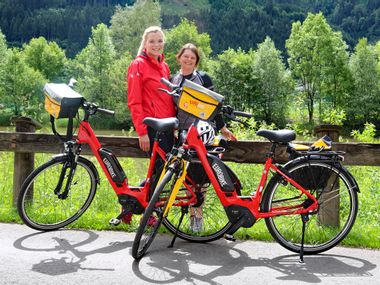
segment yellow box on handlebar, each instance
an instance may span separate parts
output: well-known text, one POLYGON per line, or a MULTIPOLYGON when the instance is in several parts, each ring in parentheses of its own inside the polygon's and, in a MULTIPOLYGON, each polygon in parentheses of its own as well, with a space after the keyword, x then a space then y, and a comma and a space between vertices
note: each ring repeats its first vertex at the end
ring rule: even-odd
POLYGON ((67 118, 75 116, 84 99, 83 96, 76 92, 67 85, 63 84, 48 83, 44 85, 45 105, 45 110, 51 115, 56 118, 67 118))
POLYGON ((221 104, 224 98, 223 96, 200 85, 185 79, 182 92, 180 96, 178 104, 178 108, 200 119, 205 120, 209 120, 213 118, 221 104))

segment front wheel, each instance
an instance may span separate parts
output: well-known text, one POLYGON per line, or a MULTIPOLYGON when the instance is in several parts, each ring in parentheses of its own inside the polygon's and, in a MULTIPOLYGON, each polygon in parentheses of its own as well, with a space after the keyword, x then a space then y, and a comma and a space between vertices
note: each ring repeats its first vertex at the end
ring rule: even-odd
MULTIPOLYGON (((358 209, 358 201, 357 196, 358 186, 346 169, 341 166, 334 166, 333 164, 320 161, 300 161, 297 163, 291 163, 285 168, 289 176, 310 192, 318 201, 319 206, 317 212, 308 214, 309 219, 306 223, 306 227, 304 245, 304 254, 316 254, 332 248, 345 238, 351 229, 355 221, 358 209)), ((266 218, 266 225, 273 238, 284 247, 291 251, 299 253, 300 251, 302 234, 302 222, 301 215, 281 215, 276 217, 266 218)), ((263 200, 263 211, 268 212, 275 208, 284 207, 292 207, 298 204, 307 203, 307 197, 288 182, 284 181, 282 177, 276 175, 270 181, 264 193, 263 200)))
POLYGON ((132 248, 132 256, 138 261, 146 252, 153 241, 156 235, 163 220, 163 215, 167 205, 166 200, 167 202, 171 191, 172 186, 173 186, 177 179, 177 175, 174 175, 173 170, 169 169, 165 174, 158 186, 156 188, 152 196, 141 220, 137 231, 135 237, 132 248), (167 189, 166 185, 169 185, 169 189, 167 189))
POLYGON ((19 215, 25 224, 34 229, 45 231, 55 230, 68 225, 78 219, 87 209, 90 205, 95 195, 97 186, 97 175, 91 162, 81 157, 79 157, 66 197, 62 196, 67 183, 71 167, 67 156, 59 156, 40 166, 31 173, 24 182, 18 197, 17 206, 19 215), (66 171, 62 170, 66 167, 66 171))

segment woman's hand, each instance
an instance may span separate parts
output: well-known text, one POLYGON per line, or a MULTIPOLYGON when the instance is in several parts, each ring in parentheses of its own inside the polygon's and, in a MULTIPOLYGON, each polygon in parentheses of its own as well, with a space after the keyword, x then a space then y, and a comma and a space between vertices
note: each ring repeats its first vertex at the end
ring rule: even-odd
POLYGON ((148 152, 150 149, 150 142, 149 138, 147 134, 144 135, 140 136, 139 137, 139 145, 140 149, 141 149, 146 152, 148 152))
POLYGON ((231 131, 225 126, 221 129, 222 136, 223 135, 227 140, 232 141, 237 141, 237 139, 231 131))

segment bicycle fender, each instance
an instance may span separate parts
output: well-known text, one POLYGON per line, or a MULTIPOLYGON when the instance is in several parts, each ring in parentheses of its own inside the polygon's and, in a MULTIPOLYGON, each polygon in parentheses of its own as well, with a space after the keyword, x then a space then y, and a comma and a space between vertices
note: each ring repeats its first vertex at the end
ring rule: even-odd
MULTIPOLYGON (((79 156, 78 161, 80 160, 82 163, 89 167, 89 168, 93 173, 95 176, 95 181, 96 179, 97 184, 100 184, 100 177, 97 169, 93 163, 89 160, 83 157, 84 156, 79 156)), ((52 159, 53 160, 57 160, 57 161, 62 159, 63 158, 67 158, 68 160, 68 154, 62 153, 63 154, 54 155, 52 159)))

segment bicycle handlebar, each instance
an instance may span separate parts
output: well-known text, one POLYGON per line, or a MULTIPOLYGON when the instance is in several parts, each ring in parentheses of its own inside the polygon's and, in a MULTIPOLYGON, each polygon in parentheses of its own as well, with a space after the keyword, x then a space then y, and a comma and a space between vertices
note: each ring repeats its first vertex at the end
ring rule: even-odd
POLYGON ((172 90, 175 90, 179 88, 179 86, 173 84, 168 80, 167 79, 162 77, 160 81, 172 90))
POLYGON ((113 115, 111 116, 115 115, 115 111, 107 109, 101 108, 97 108, 97 112, 98 112, 108 115, 113 115))
POLYGON ((234 115, 242 117, 250 118, 253 117, 253 114, 239 111, 233 111, 234 115))

